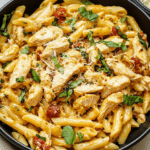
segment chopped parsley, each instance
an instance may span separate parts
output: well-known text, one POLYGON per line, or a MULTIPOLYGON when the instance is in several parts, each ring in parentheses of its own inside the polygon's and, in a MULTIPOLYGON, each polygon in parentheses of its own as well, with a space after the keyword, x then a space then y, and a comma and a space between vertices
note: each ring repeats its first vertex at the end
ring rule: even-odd
POLYGON ((125 17, 121 19, 121 23, 123 23, 129 18, 125 17))
POLYGON ((77 134, 80 141, 81 143, 83 140, 83 134, 79 131, 78 130, 77 134))
POLYGON ((33 80, 37 81, 39 84, 41 82, 40 77, 36 72, 36 71, 32 69, 30 70, 32 75, 33 80))
POLYGON ((11 62, 7 61, 2 67, 3 69, 7 68, 5 67, 11 62))
POLYGON ((102 68, 101 66, 97 71, 98 71, 102 70, 110 76, 112 74, 111 71, 107 65, 101 53, 100 52, 99 50, 98 52, 98 57, 95 57, 95 58, 100 60, 102 64, 102 68))
POLYGON ((24 76, 19 77, 21 78, 16 78, 16 81, 19 82, 24 82, 24 76))
POLYGON ((19 99, 21 103, 24 103, 25 99, 26 88, 25 90, 24 88, 21 92, 21 93, 18 99, 19 99))
POLYGON ((21 54, 29 54, 29 46, 26 46, 22 51, 21 49, 21 54))
POLYGON ((93 32, 91 30, 88 34, 88 38, 92 46, 95 46, 96 45, 93 38, 93 32))
POLYGON ((62 73, 63 75, 64 73, 64 69, 63 68, 60 64, 55 56, 52 56, 51 58, 53 61, 58 71, 62 73))
POLYGON ((70 23, 68 24, 72 27, 76 27, 74 26, 76 21, 76 17, 73 18, 65 21, 63 22, 66 23, 70 23))

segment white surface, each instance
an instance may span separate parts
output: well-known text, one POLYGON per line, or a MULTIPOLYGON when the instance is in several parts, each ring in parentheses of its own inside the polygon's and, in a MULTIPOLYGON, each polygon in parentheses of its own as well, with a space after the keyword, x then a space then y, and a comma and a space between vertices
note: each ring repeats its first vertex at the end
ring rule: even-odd
MULTIPOLYGON (((141 141, 135 146, 132 148, 130 149, 133 150, 150 150, 150 141, 149 143, 150 139, 150 134, 148 135, 141 141)), ((19 150, 11 144, 2 137, 0 137, 0 150, 19 150)), ((10 0, 0 0, 0 7, 1 7, 10 0)))

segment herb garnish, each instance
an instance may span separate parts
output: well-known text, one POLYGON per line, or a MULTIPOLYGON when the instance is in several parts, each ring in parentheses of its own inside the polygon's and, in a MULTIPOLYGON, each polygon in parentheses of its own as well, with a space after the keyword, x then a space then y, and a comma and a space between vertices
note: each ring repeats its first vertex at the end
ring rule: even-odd
POLYGON ((74 145, 76 138, 75 132, 74 131, 72 127, 68 125, 64 127, 63 128, 61 135, 63 136, 63 137, 66 143, 66 144, 73 145, 74 145))
POLYGON ((19 77, 21 78, 16 78, 16 81, 19 82, 24 82, 24 76, 19 77))
POLYGON ((95 46, 96 45, 93 38, 93 32, 91 30, 88 34, 88 38, 92 46, 95 46))
POLYGON ((91 5, 90 1, 89 1, 84 0, 80 2, 83 3, 85 5, 91 5))
POLYGON ((107 65, 101 53, 100 52, 99 50, 98 52, 98 57, 95 57, 95 58, 100 60, 102 64, 102 68, 101 66, 97 71, 98 71, 102 70, 110 76, 112 74, 111 71, 107 65))
POLYGON ((123 23, 129 18, 125 17, 121 19, 121 23, 123 23))
POLYGON ((110 41, 100 41, 97 43, 104 43, 106 46, 111 47, 122 48, 123 51, 125 51, 129 48, 126 47, 125 43, 117 43, 110 41))
POLYGON ((126 104, 129 106, 133 105, 135 103, 143 103, 143 98, 140 96, 133 96, 123 95, 123 100, 125 105, 126 104))
POLYGON ((18 99, 19 99, 21 103, 24 103, 25 99, 25 97, 26 89, 23 89, 18 99))
POLYGON ((21 54, 28 54, 29 52, 29 46, 26 46, 22 51, 21 49, 21 54))
POLYGON ((140 42, 146 49, 147 51, 148 49, 148 47, 146 41, 145 41, 141 38, 140 33, 138 33, 138 37, 140 42))
POLYGON ((118 33, 123 39, 128 40, 127 35, 119 31, 120 28, 118 26, 114 27, 117 29, 118 33))
POLYGON ((31 106, 28 111, 29 113, 33 108, 33 106, 31 106))
POLYGON ((32 75, 33 80, 37 81, 39 84, 41 82, 40 77, 36 72, 36 71, 32 69, 30 70, 32 75))
POLYGON ((7 61, 2 67, 3 69, 7 68, 5 67, 11 62, 7 61))
POLYGON ((38 134, 36 134, 37 137, 45 141, 46 143, 46 137, 43 137, 38 134))
POLYGON ((89 10, 91 11, 87 11, 85 7, 83 6, 79 8, 78 11, 81 15, 81 16, 86 18, 93 22, 97 20, 99 16, 96 14, 91 12, 93 11, 89 10))
POLYGON ((64 73, 64 72, 63 68, 60 64, 55 56, 52 56, 51 58, 53 61, 58 71, 62 73, 63 75, 64 73))
POLYGON ((81 143, 83 140, 83 134, 79 131, 78 130, 77 134, 80 141, 81 143))
POLYGON ((65 21, 63 22, 66 23, 70 23, 68 24, 72 27, 74 27, 74 25, 76 21, 76 17, 73 18, 65 21))

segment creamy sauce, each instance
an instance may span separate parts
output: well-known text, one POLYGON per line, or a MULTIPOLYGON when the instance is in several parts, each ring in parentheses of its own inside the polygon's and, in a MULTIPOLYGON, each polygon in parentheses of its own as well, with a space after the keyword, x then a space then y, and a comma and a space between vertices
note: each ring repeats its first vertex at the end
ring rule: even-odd
POLYGON ((150 0, 140 0, 146 7, 150 8, 150 0))

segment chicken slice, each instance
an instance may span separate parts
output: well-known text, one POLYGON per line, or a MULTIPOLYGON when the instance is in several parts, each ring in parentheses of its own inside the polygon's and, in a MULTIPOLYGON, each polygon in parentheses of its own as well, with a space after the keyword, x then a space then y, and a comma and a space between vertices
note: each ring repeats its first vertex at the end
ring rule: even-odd
POLYGON ((19 51, 19 49, 18 45, 14 44, 11 46, 2 53, 0 53, 0 62, 5 63, 5 62, 13 60, 17 55, 19 51))
POLYGON ((66 51, 65 54, 70 57, 73 58, 71 57, 78 59, 78 60, 82 59, 81 52, 80 52, 76 50, 70 49, 66 51))
POLYGON ((29 96, 27 100, 24 102, 26 103, 28 107, 35 106, 39 103, 42 99, 43 90, 40 84, 38 83, 34 83, 31 87, 29 91, 29 96))
POLYGON ((90 94, 86 94, 86 95, 79 98, 75 100, 73 104, 73 108, 77 110, 79 112, 80 112, 81 115, 83 115, 87 109, 88 110, 90 107, 94 107, 97 103, 100 97, 99 96, 99 95, 90 94))
POLYGON ((87 84, 89 85, 85 85, 77 86, 74 90, 74 94, 78 97, 85 94, 99 92, 103 89, 103 86, 91 85, 87 84))
POLYGON ((150 89, 150 77, 148 76, 143 76, 141 80, 140 85, 143 86, 145 90, 149 91, 150 89))
POLYGON ((44 71, 41 71, 40 80, 41 78, 41 83, 44 89, 44 98, 45 98, 47 102, 51 102, 52 100, 55 96, 56 95, 52 92, 51 83, 51 79, 48 73, 44 71))
POLYGON ((10 77, 9 86, 11 88, 15 88, 19 86, 20 84, 20 82, 16 82, 16 78, 21 78, 19 77, 24 76, 25 79, 27 75, 30 70, 31 66, 31 61, 30 56, 29 56, 25 54, 21 54, 18 59, 18 62, 13 71, 13 72, 10 77))
POLYGON ((131 80, 138 80, 142 78, 142 76, 133 72, 132 70, 125 66, 125 64, 122 64, 124 63, 118 61, 117 59, 111 58, 107 58, 105 59, 107 64, 110 68, 110 69, 114 70, 114 73, 119 76, 120 75, 124 75, 130 79, 131 80))
POLYGON ((89 58, 89 61, 91 65, 96 65, 98 61, 99 60, 95 58, 98 57, 98 50, 95 50, 97 49, 93 46, 92 46, 88 49, 87 50, 89 58))
POLYGON ((63 33, 62 29, 59 28, 54 26, 50 26, 46 27, 48 28, 44 27, 37 32, 32 36, 29 38, 28 43, 29 46, 37 46, 45 44, 53 40, 54 40, 59 37, 62 37, 63 33))
POLYGON ((22 26, 18 26, 14 25, 13 28, 13 37, 16 43, 20 46, 22 46, 24 41, 25 41, 24 38, 23 27, 22 26))
POLYGON ((71 77, 75 74, 80 72, 80 69, 84 67, 85 66, 81 63, 79 63, 75 61, 74 63, 69 63, 69 64, 64 66, 64 74, 59 73, 61 72, 56 72, 56 74, 53 79, 52 86, 52 90, 57 93, 61 90, 62 86, 64 86, 66 82, 70 80, 71 77))
POLYGON ((90 82, 96 83, 97 85, 101 85, 102 78, 101 74, 97 72, 93 72, 90 70, 89 70, 85 72, 84 76, 87 81, 90 82))
POLYGON ((148 60, 146 49, 143 47, 139 40, 138 36, 136 36, 133 40, 133 44, 134 54, 140 61, 142 64, 147 64, 148 60))
POLYGON ((102 98, 105 98, 111 94, 122 90, 128 86, 129 86, 130 82, 129 78, 126 78, 128 77, 121 75, 123 76, 108 77, 106 83, 105 81, 105 85, 101 93, 102 98))
MULTIPOLYGON (((99 49, 101 53, 110 53, 110 52, 115 50, 117 48, 113 47, 109 47, 107 46, 103 43, 99 44, 97 42, 96 47, 98 47, 98 49, 99 49)), ((123 39, 118 36, 112 36, 103 41, 111 41, 117 43, 122 43, 123 41, 123 39)))
POLYGON ((102 103, 102 104, 99 111, 100 111, 100 113, 98 117, 98 120, 101 121, 106 117, 108 113, 112 111, 116 106, 119 106, 117 105, 123 102, 123 94, 120 92, 119 92, 117 93, 112 94, 105 99, 104 100, 102 103))
POLYGON ((46 58, 51 56, 54 52, 55 51, 57 55, 69 49, 69 43, 67 39, 68 38, 62 37, 60 38, 58 38, 54 41, 50 42, 48 46, 46 47, 41 56, 42 58, 46 58))

